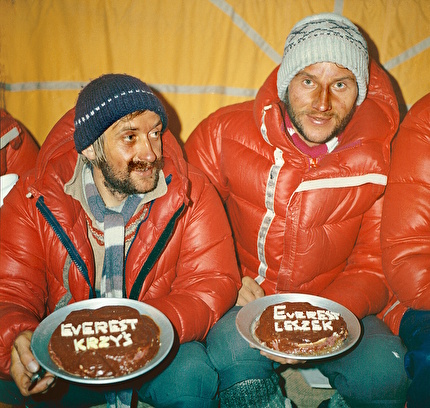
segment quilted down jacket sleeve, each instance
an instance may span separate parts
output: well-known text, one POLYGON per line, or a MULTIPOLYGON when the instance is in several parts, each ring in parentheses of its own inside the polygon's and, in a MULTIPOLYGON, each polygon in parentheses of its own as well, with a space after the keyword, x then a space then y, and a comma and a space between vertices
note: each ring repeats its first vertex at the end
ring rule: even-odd
POLYGON ((380 241, 380 224, 383 201, 382 196, 363 216, 358 236, 352 253, 348 259, 344 272, 337 277, 321 294, 323 296, 338 302, 345 306, 355 313, 357 317, 362 318, 371 314, 378 314, 385 306, 389 298, 389 292, 385 283, 385 278, 382 271, 380 241))
POLYGON ((39 147, 26 128, 23 126, 8 113, 4 110, 0 108, 0 117, 1 125, 0 129, 1 147, 1 160, 0 158, 1 168, 0 175, 8 173, 13 173, 20 176, 30 169, 34 167, 39 149, 39 147))
POLYGON ((392 163, 386 191, 381 230, 384 271, 390 285, 398 299, 404 306, 416 309, 430 310, 430 155, 430 94, 427 94, 412 107, 401 124, 399 133, 393 145, 392 163))
MULTIPOLYGON (((210 115, 199 124, 190 136, 187 141, 184 148, 188 160, 205 173, 220 195, 224 202, 230 193, 223 172, 221 163, 223 159, 222 152, 222 138, 223 126, 219 126, 222 121, 215 115, 210 115)), ((242 105, 252 108, 251 102, 247 102, 242 105)), ((230 107, 224 107, 222 111, 227 113, 230 107)))
POLYGON ((45 312, 45 302, 47 295, 45 287, 46 281, 44 271, 46 266, 40 256, 44 251, 37 230, 34 214, 28 213, 24 210, 28 201, 25 196, 21 178, 5 200, 5 205, 1 208, 0 215, 0 303, 0 318, 1 324, 0 347, 0 376, 7 376, 9 371, 11 347, 17 335, 24 330, 34 330, 42 319, 45 312))

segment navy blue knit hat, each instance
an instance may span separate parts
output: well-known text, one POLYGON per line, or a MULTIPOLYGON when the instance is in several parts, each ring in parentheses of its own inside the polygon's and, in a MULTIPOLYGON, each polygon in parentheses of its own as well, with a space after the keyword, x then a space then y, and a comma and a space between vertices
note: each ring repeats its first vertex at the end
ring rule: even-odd
POLYGON ((75 109, 75 118, 74 123, 75 127, 74 138, 76 149, 79 153, 91 145, 115 122, 125 116, 136 111, 145 110, 151 111, 159 115, 162 123, 162 132, 166 129, 168 120, 166 112, 161 102, 146 84, 139 79, 125 74, 106 74, 92 81, 82 89, 78 97, 75 109))

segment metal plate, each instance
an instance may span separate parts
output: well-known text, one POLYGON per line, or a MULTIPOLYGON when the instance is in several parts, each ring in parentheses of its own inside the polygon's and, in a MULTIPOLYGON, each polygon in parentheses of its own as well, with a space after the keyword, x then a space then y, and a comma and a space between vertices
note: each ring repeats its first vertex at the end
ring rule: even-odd
POLYGON ((87 384, 94 384, 101 385, 115 383, 125 381, 141 375, 152 369, 160 363, 167 355, 172 347, 174 336, 172 325, 165 315, 157 309, 149 305, 142 302, 128 299, 106 298, 97 298, 74 303, 57 310, 42 321, 34 332, 31 341, 31 348, 35 357, 43 368, 57 376, 70 381, 87 384), (117 305, 128 306, 138 310, 140 314, 150 316, 158 326, 160 330, 160 347, 158 352, 155 357, 144 366, 137 370, 119 377, 109 378, 87 378, 71 374, 58 367, 51 358, 48 351, 48 346, 51 337, 57 326, 63 322, 70 312, 83 309, 95 309, 110 305, 112 306, 117 305))
POLYGON ((294 293, 288 294, 279 294, 262 297, 245 305, 238 313, 236 319, 236 327, 243 338, 256 348, 264 351, 271 355, 298 360, 318 360, 335 356, 345 352, 351 348, 360 338, 361 328, 359 320, 353 313, 343 306, 333 301, 318 296, 294 293), (339 348, 326 354, 314 356, 309 354, 309 356, 289 354, 266 347, 260 343, 254 334, 254 326, 262 313, 267 307, 284 302, 308 302, 314 306, 321 307, 334 312, 340 313, 347 325, 348 332, 348 336, 339 348))

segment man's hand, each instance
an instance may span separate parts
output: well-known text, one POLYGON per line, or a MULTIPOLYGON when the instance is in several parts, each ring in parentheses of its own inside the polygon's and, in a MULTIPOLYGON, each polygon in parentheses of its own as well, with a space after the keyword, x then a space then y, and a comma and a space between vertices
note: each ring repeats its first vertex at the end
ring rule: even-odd
POLYGON ((14 343, 11 354, 11 362, 10 373, 13 379, 23 396, 28 396, 31 394, 36 394, 46 391, 54 382, 55 378, 51 373, 47 373, 35 386, 31 391, 28 390, 32 375, 38 371, 40 367, 33 355, 30 348, 31 338, 33 333, 30 331, 26 331, 19 334, 14 343))
MULTIPOLYGON (((240 288, 236 305, 243 306, 252 301, 265 296, 265 292, 261 287, 255 280, 248 276, 244 276, 242 279, 242 287, 240 288)), ((275 356, 260 350, 260 354, 264 356, 273 361, 277 362, 281 364, 288 364, 293 365, 305 363, 307 361, 298 360, 287 358, 275 356)), ((253 348, 255 347, 252 344, 249 345, 253 348)))
POLYGON ((261 287, 255 280, 248 276, 244 276, 242 279, 242 287, 240 288, 236 305, 243 306, 250 302, 254 300, 265 296, 264 290, 261 287))

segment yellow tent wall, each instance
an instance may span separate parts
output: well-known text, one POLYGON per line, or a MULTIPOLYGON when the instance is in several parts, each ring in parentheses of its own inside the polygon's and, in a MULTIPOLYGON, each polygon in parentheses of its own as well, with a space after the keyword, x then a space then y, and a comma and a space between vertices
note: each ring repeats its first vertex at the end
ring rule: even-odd
POLYGON ((403 112, 422 96, 430 91, 430 0, 425 0, 0 0, 0 103, 13 115, 25 124, 38 141, 42 143, 50 129, 63 114, 74 105, 79 91, 88 81, 108 72, 128 73, 139 77, 159 92, 167 105, 171 130, 184 142, 197 123, 218 107, 252 98, 265 79, 281 60, 285 39, 294 24, 307 15, 329 11, 345 15, 362 28, 368 39, 371 52, 391 75, 403 112))

